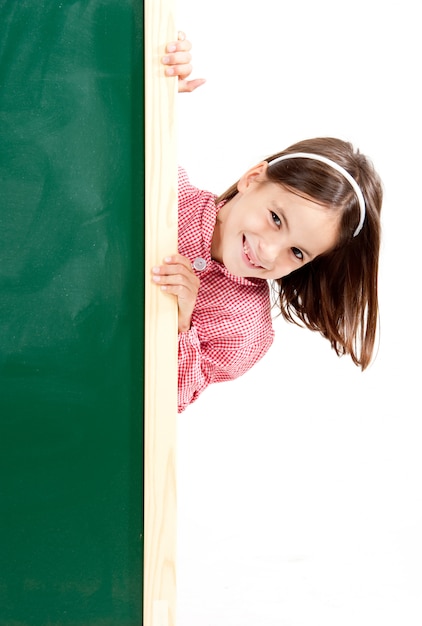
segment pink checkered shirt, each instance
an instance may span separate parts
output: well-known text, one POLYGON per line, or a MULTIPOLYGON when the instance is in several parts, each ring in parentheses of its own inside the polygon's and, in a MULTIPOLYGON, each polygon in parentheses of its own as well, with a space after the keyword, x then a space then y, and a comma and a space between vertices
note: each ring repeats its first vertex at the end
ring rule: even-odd
POLYGON ((178 235, 179 253, 193 261, 199 257, 206 262, 205 270, 196 272, 200 279, 200 287, 194 311, 190 330, 179 334, 178 371, 178 409, 180 413, 201 394, 209 384, 231 380, 242 375, 261 359, 273 342, 274 334, 272 326, 269 290, 268 282, 260 279, 234 277, 223 265, 211 259, 211 242, 218 208, 213 194, 198 189, 190 184, 186 172, 179 167, 178 211, 179 217, 179 228, 178 235))

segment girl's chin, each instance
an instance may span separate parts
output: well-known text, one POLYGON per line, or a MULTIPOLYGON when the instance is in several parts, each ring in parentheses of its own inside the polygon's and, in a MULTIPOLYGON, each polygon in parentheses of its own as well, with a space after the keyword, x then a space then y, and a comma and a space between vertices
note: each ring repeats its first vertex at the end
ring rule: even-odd
POLYGON ((228 264, 223 264, 224 266, 230 274, 239 278, 243 278, 246 277, 246 273, 243 271, 241 271, 241 269, 238 264, 230 263, 226 263, 228 264))

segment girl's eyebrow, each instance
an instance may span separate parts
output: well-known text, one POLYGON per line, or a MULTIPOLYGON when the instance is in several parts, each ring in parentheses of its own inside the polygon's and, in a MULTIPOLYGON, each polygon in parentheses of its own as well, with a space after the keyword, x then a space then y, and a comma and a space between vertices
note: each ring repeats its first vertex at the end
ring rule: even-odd
MULTIPOLYGON (((288 222, 288 221, 283 210, 280 206, 273 202, 273 206, 272 210, 273 210, 280 214, 281 217, 286 227, 287 231, 291 230, 290 229, 288 222)), ((300 246, 296 247, 301 250, 302 254, 303 253, 312 260, 314 257, 307 250, 300 246)))

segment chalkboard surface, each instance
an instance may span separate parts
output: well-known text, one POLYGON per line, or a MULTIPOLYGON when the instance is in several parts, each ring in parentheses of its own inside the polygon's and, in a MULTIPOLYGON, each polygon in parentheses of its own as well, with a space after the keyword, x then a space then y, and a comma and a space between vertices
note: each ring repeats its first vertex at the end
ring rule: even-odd
POLYGON ((0 626, 127 626, 142 624, 142 552, 143 270, 143 7, 134 0, 0 0, 0 499, 0 626))

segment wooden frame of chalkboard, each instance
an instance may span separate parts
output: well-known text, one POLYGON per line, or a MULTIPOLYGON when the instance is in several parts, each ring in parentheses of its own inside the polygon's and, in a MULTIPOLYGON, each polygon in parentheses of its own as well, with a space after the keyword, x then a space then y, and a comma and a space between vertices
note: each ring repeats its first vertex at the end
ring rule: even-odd
POLYGON ((145 395, 145 458, 144 481, 145 486, 144 623, 153 626, 174 626, 176 622, 176 437, 177 397, 177 310, 174 298, 166 296, 150 283, 150 270, 168 254, 177 251, 177 172, 175 99, 177 90, 176 79, 165 78, 160 61, 165 43, 177 39, 172 0, 147 0, 145 5, 145 165, 146 209, 145 251, 146 271, 145 395))
POLYGON ((163 82, 159 58, 167 40, 175 36, 170 4, 153 0, 25 0, 0 3, 0 465, 0 626, 172 626, 175 622, 175 522, 176 318, 175 303, 158 292, 149 293, 149 266, 176 244, 175 184, 171 164, 174 142, 174 80, 163 82))

